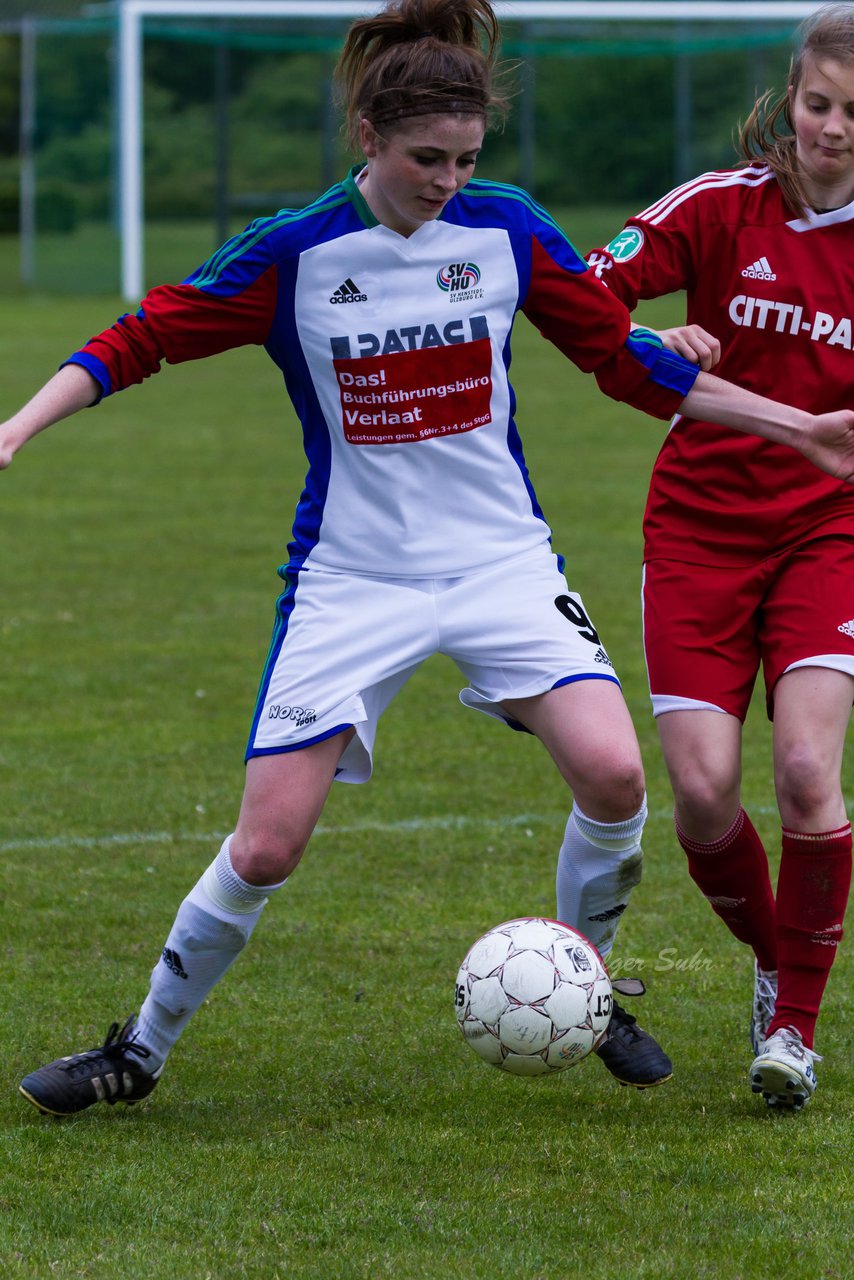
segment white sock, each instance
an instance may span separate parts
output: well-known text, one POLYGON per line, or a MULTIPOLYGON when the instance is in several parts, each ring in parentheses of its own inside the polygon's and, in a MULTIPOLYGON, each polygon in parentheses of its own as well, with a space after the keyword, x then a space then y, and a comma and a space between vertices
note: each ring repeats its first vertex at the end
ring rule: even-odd
POLYGON ((574 803, 558 858, 556 882, 558 919, 576 929, 590 939, 605 958, 611 951, 622 914, 626 908, 631 891, 641 880, 642 858, 641 837, 647 814, 647 805, 646 798, 637 814, 624 822, 609 824, 598 822, 588 817, 574 803))
POLYGON ((137 1018, 136 1037, 151 1053, 143 1065, 152 1072, 159 1069, 190 1019, 245 946, 271 893, 284 883, 266 886, 250 885, 238 876, 231 863, 229 835, 215 859, 181 904, 159 960, 152 972, 149 992, 137 1018))

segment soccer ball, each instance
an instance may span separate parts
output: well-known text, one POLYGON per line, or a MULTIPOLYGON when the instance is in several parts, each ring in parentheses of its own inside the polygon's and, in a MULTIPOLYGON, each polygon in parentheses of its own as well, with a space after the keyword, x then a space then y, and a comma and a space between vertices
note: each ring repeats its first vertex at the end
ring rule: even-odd
POLYGON ((484 934, 469 950, 460 967, 455 986, 455 1008, 459 1027, 468 1044, 485 1061, 515 1075, 532 1076, 549 1074, 576 1065, 598 1045, 606 1033, 612 1010, 612 987, 602 960, 592 942, 570 927, 549 919, 526 917, 502 923, 484 934))

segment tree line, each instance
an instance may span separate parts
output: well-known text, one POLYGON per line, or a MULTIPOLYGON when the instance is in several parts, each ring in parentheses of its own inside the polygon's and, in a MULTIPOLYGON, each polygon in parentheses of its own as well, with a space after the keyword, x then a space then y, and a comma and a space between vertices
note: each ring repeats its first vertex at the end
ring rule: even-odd
MULTIPOLYGON (((690 173, 727 166, 733 159, 732 131, 766 83, 784 83, 787 51, 769 46, 758 60, 755 50, 727 48, 681 55, 626 42, 593 55, 538 45, 526 59, 514 59, 507 82, 516 101, 504 131, 489 137, 479 169, 499 181, 524 181, 546 205, 562 207, 599 203, 644 204, 690 173)), ((220 37, 179 31, 170 38, 148 34, 144 47, 146 216, 152 218, 209 218, 225 183, 232 208, 248 211, 289 196, 296 203, 343 174, 349 162, 330 97, 334 47, 305 33, 302 47, 283 48, 272 38, 223 44, 220 37)), ((111 34, 40 35, 37 45, 35 154, 40 228, 57 230, 83 220, 109 218, 114 210, 117 143, 114 125, 115 71, 111 34)), ((15 230, 19 158, 20 52, 16 35, 0 36, 0 229, 15 230)))

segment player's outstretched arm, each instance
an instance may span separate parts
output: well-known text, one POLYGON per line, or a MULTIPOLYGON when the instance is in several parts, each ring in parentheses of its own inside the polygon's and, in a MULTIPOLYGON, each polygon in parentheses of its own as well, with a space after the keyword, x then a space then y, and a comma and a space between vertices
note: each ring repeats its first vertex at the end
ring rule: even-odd
POLYGON ((0 470, 8 467, 17 451, 41 430, 94 403, 97 399, 101 390, 95 379, 80 365, 70 364, 65 366, 45 384, 25 406, 0 426, 0 470))
POLYGON ((712 422, 794 447, 822 470, 843 481, 854 484, 854 411, 844 410, 817 415, 762 397, 702 371, 680 407, 680 412, 696 419, 712 422))

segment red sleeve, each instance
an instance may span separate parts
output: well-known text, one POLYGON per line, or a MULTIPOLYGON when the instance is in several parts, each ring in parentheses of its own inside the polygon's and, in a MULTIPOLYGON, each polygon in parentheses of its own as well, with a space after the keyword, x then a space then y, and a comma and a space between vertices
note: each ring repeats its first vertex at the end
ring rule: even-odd
POLYGON ((586 257, 595 273, 631 311, 641 299, 649 299, 690 288, 695 276, 695 242, 700 201, 681 197, 684 190, 680 188, 629 221, 623 229, 607 246, 591 251, 586 257))
POLYGON ((267 340, 274 316, 277 293, 277 275, 275 266, 271 266, 239 292, 225 296, 203 291, 191 284, 165 285, 154 288, 145 297, 137 313, 125 315, 109 328, 86 343, 67 363, 80 363, 97 379, 105 396, 141 381, 159 370, 162 360, 173 364, 206 357, 240 345, 262 344, 267 340))
MULTIPOLYGON (((531 285, 523 310, 544 335, 583 371, 593 372, 602 391, 612 398, 625 402, 658 418, 669 419, 678 409, 687 391, 683 383, 675 387, 671 376, 662 376, 654 365, 640 360, 626 343, 632 326, 628 310, 590 269, 573 275, 557 263, 534 237, 531 285)), ((690 365, 692 383, 697 374, 690 365)), ((673 361, 668 361, 670 372, 674 369, 673 361)))

